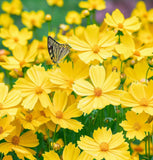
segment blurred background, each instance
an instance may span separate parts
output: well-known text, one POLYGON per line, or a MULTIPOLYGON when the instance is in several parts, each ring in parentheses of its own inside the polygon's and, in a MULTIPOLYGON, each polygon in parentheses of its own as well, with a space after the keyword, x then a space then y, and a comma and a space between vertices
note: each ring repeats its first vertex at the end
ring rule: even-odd
MULTIPOLYGON (((51 30, 57 32, 59 25, 59 24, 66 23, 65 21, 65 17, 69 10, 75 10, 79 12, 80 13, 82 9, 80 7, 79 9, 78 3, 82 0, 64 0, 64 4, 63 7, 51 6, 48 5, 46 1, 47 0, 21 0, 21 1, 23 5, 23 11, 30 11, 34 10, 35 11, 42 10, 46 13, 44 14, 51 14, 52 16, 51 26, 51 30)), ((106 9, 101 11, 97 11, 96 14, 96 19, 98 23, 101 23, 103 20, 105 16, 106 12, 108 12, 110 13, 117 8, 120 9, 126 18, 130 16, 132 10, 135 8, 136 4, 139 0, 106 0, 106 9)), ((36 29, 35 31, 38 39, 41 40, 43 36, 47 36, 48 32, 48 24, 46 23, 44 23, 41 29, 36 29)), ((24 27, 24 26, 21 22, 21 17, 19 16, 11 15, 11 16, 14 20, 16 25, 20 28, 24 27)), ((153 0, 145 0, 144 2, 146 3, 147 9, 153 8, 153 0)), ((0 7, 1 5, 5 0, 0 0, 0 7)), ((0 8, 0 14, 3 13, 1 6, 0 8)), ((11 0, 6 0, 9 2, 11 2, 11 0)))

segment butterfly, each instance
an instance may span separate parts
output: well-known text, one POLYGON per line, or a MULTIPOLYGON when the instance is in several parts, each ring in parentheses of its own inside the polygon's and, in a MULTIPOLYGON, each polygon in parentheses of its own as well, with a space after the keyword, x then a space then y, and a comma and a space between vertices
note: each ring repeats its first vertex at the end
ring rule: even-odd
POLYGON ((70 48, 72 48, 67 44, 61 44, 59 43, 50 36, 48 36, 48 50, 50 57, 53 62, 53 63, 57 63, 70 52, 70 48))

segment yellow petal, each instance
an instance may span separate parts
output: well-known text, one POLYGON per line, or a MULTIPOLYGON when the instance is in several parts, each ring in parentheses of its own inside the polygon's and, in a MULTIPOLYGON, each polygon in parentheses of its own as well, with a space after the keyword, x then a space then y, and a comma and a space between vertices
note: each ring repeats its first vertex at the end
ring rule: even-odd
POLYGON ((48 152, 46 152, 43 154, 42 154, 44 158, 44 160, 60 160, 60 159, 57 153, 52 150, 48 152))
POLYGON ((1 102, 2 104, 5 99, 8 93, 8 85, 7 87, 4 83, 0 83, 0 104, 1 102))
POLYGON ((119 9, 115 9, 117 10, 113 11, 112 16, 114 20, 115 20, 117 24, 121 24, 120 23, 122 24, 124 21, 124 16, 120 11, 119 9))

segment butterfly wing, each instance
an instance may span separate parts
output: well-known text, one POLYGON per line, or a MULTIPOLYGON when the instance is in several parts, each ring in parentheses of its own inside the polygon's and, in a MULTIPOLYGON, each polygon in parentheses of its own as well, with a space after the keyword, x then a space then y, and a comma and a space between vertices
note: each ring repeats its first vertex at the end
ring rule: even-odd
POLYGON ((70 46, 67 44, 61 44, 54 40, 52 37, 48 36, 48 51, 52 60, 54 63, 58 63, 62 58, 70 52, 70 46))

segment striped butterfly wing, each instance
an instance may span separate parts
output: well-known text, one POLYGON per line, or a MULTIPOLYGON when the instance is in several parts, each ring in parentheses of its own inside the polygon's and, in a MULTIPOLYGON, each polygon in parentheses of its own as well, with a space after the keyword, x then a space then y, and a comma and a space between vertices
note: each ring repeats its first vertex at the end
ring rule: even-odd
POLYGON ((54 40, 52 37, 48 36, 48 51, 50 55, 51 59, 54 63, 57 63, 65 56, 70 52, 70 46, 67 44, 61 44, 54 40))

